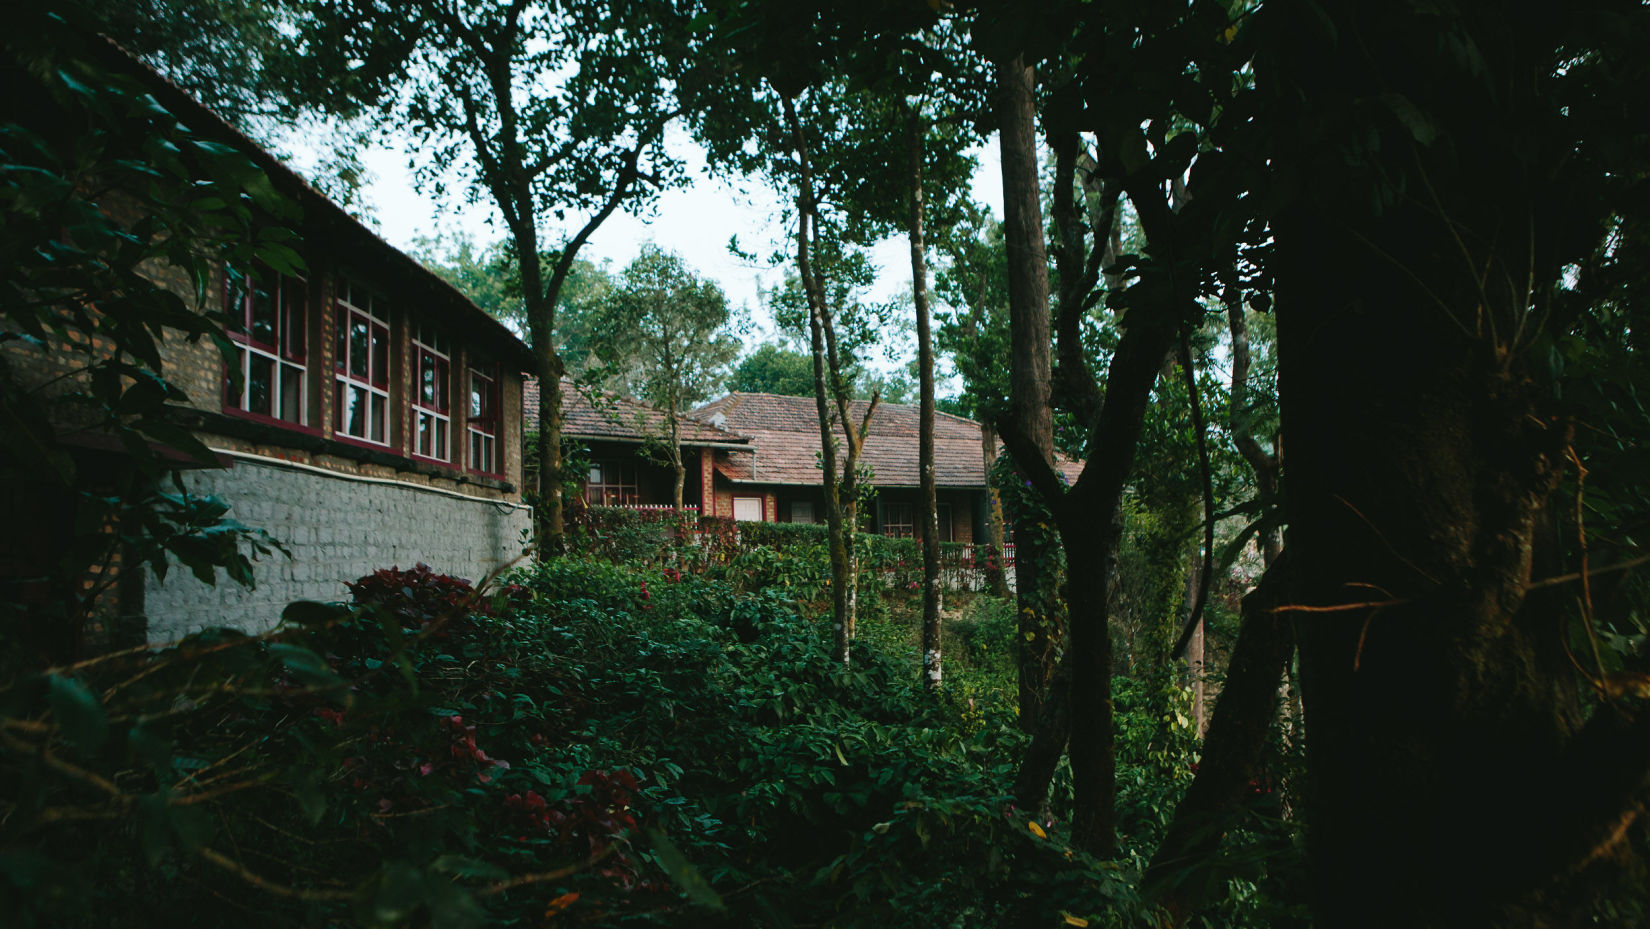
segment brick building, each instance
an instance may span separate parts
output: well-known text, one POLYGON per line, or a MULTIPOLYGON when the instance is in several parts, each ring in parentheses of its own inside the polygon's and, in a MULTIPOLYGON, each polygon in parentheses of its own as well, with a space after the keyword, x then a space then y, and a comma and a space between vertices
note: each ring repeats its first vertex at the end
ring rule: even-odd
MULTIPOLYGON (((381 567, 425 562, 443 572, 475 578, 520 556, 531 513, 521 500, 522 374, 532 363, 527 349, 514 334, 413 259, 392 247, 198 102, 111 45, 105 65, 132 72, 165 110, 199 136, 236 149, 260 168, 274 187, 300 207, 301 219, 282 223, 299 235, 294 246, 308 266, 304 276, 285 276, 264 267, 216 268, 203 301, 228 311, 232 362, 209 340, 164 339, 161 346, 165 376, 187 396, 174 412, 217 456, 220 467, 186 471, 183 479, 190 492, 219 495, 231 503, 230 516, 283 542, 292 556, 265 558, 256 567, 256 590, 225 582, 209 587, 182 571, 123 585, 119 613, 145 615, 150 640, 165 641, 211 625, 261 631, 275 624, 285 603, 298 598, 341 599, 345 582, 381 567)), ((37 358, 15 358, 13 369, 51 378, 51 354, 36 351, 37 358)), ((194 300, 194 284, 156 271, 163 284, 194 300)), ((12 342, 8 353, 31 351, 12 342)), ((115 196, 106 209, 121 209, 115 196)))
MULTIPOLYGON (((814 398, 759 393, 732 393, 689 412, 683 431, 687 481, 683 504, 706 515, 767 522, 823 522, 824 508, 820 466, 820 435, 814 398)), ((570 389, 565 392, 565 434, 586 444, 592 462, 584 485, 586 502, 598 505, 657 506, 671 503, 670 471, 641 452, 647 435, 659 436, 662 413, 641 403, 615 398, 594 403, 570 389)), ((877 499, 866 516, 873 531, 891 536, 913 536, 919 521, 918 407, 884 403, 877 406, 860 461, 869 468, 877 499)), ((959 416, 935 413, 935 464, 941 541, 969 542, 984 538, 989 486, 980 424, 959 416)), ((854 402, 851 415, 864 417, 865 402, 854 402)), ((536 409, 537 391, 530 385, 528 409, 536 409)), ((1075 476, 1073 465, 1061 463, 1069 478, 1075 476)))

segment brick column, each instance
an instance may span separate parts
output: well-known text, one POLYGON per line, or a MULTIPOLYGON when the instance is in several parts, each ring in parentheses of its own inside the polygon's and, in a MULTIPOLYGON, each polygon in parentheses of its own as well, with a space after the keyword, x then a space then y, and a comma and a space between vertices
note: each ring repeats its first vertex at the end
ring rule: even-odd
POLYGON ((700 447, 700 511, 702 515, 715 515, 714 469, 715 450, 709 447, 700 447))

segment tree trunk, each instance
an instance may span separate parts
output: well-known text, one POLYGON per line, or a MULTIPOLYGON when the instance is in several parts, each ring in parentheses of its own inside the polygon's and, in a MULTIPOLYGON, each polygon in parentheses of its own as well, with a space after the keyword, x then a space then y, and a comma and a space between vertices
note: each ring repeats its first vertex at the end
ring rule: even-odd
POLYGON ((1007 597, 1009 593, 1004 566, 1006 557, 1004 523, 1001 499, 994 483, 989 480, 998 455, 995 427, 990 421, 981 422, 982 454, 985 472, 988 476, 985 523, 987 548, 985 555, 985 583, 988 591, 997 597, 1007 597))
POLYGON ((1180 804, 1142 880, 1142 894, 1168 911, 1172 925, 1179 926, 1210 896, 1217 880, 1212 867, 1214 853, 1257 773, 1268 730, 1277 717, 1279 684, 1294 648, 1293 631, 1289 619, 1272 611, 1286 599, 1288 579, 1281 561, 1265 574, 1259 587, 1244 598, 1240 633, 1202 753, 1197 775, 1180 804))
POLYGON ((942 679, 940 555, 935 467, 935 394, 930 312, 928 303, 922 166, 923 158, 923 130, 921 117, 914 109, 908 112, 908 180, 910 191, 910 208, 908 228, 918 346, 920 394, 919 453, 923 571, 922 622, 923 686, 931 690, 938 689, 942 679))
POLYGON ((1322 926, 1416 926, 1541 925, 1573 916, 1552 887, 1572 869, 1609 852, 1637 817, 1650 749, 1650 713, 1631 725, 1606 706, 1583 723, 1558 594, 1530 586, 1546 504, 1559 479, 1570 430, 1550 409, 1553 392, 1544 357, 1526 344, 1530 293, 1544 293, 1561 261, 1540 265, 1566 220, 1586 220, 1560 183, 1576 148, 1568 143, 1518 150, 1534 125, 1558 125, 1557 103, 1539 95, 1556 62, 1571 54, 1539 6, 1479 2, 1450 5, 1446 27, 1414 9, 1332 2, 1282 19, 1276 86, 1301 89, 1283 96, 1285 137, 1309 141, 1279 150, 1277 164, 1304 193, 1275 217, 1280 405, 1288 456, 1288 554, 1301 578, 1297 626, 1312 783, 1309 836, 1317 923, 1322 926), (1375 98, 1396 99, 1435 120, 1440 145, 1418 145, 1405 129, 1366 130, 1356 122, 1324 119, 1375 98), (1365 165, 1348 172, 1345 152, 1364 152, 1365 132, 1380 131, 1396 180, 1365 165), (1472 64, 1433 51, 1441 27, 1474 50, 1472 64))
MULTIPOLYGON (((835 365, 828 356, 830 329, 829 312, 824 289, 813 264, 812 241, 817 216, 806 138, 792 101, 782 96, 783 113, 797 153, 798 169, 797 207, 798 211, 797 252, 798 270, 808 307, 817 418, 820 426, 824 497, 831 569, 834 643, 833 658, 845 666, 850 664, 857 596, 853 545, 857 512, 854 468, 856 445, 853 435, 848 436, 848 458, 843 469, 838 466, 837 443, 830 403, 838 385, 828 382, 828 371, 834 374, 835 365)), ((855 427, 844 419, 842 426, 845 433, 855 427)))
MULTIPOLYGON (((998 117, 1004 200, 1004 227, 1011 327, 1011 357, 1010 400, 1016 428, 1028 438, 1043 463, 1052 466, 1053 454, 1048 270, 1041 209, 1037 151, 1035 83, 1033 70, 1019 56, 997 65, 996 113, 998 117)), ((1017 553, 1015 572, 1018 603, 1019 719, 1024 729, 1036 726, 1052 675, 1059 630, 1054 577, 1044 576, 1057 557, 1053 549, 1053 535, 1044 528, 1016 525, 1014 531, 1017 553)))
POLYGON ((1069 615, 1068 652, 1073 665, 1069 694, 1071 720, 1081 722, 1068 739, 1067 754, 1072 768, 1075 803, 1072 825, 1072 844, 1104 859, 1118 855, 1115 818, 1115 765, 1112 687, 1112 646, 1110 632, 1107 562, 1116 555, 1115 523, 1109 518, 1102 520, 1072 520, 1062 524, 1061 538, 1068 560, 1067 580, 1069 615))
POLYGON ((667 414, 669 433, 669 456, 673 471, 673 508, 680 512, 684 506, 685 476, 685 464, 682 453, 680 416, 673 400, 667 414))
POLYGON ((1202 549, 1192 549, 1186 576, 1185 602, 1187 609, 1187 623, 1195 620, 1183 657, 1187 686, 1191 689, 1193 696, 1192 717, 1197 737, 1203 737, 1206 725, 1204 665, 1206 621, 1191 615, 1200 594, 1200 582, 1205 556, 1202 549))
POLYGON ((535 522, 540 556, 555 556, 562 552, 565 534, 562 487, 563 458, 561 444, 563 417, 562 360, 554 348, 549 333, 539 334, 539 327, 533 327, 533 339, 538 366, 537 373, 540 384, 538 463, 538 496, 535 522))

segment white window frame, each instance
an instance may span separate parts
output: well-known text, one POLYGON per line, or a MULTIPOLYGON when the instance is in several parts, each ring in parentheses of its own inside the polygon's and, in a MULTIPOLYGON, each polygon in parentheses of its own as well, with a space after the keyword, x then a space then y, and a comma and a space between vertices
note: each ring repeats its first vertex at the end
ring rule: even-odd
POLYGON ((308 400, 307 331, 308 311, 304 279, 280 274, 259 264, 249 273, 225 272, 225 308, 237 324, 230 327, 228 334, 237 351, 236 362, 240 376, 239 394, 231 394, 234 380, 226 378, 225 405, 238 413, 275 423, 307 427, 308 400), (270 296, 275 312, 275 341, 266 343, 257 341, 249 329, 255 290, 259 279, 273 282, 270 296), (252 368, 255 359, 265 359, 271 366, 270 391, 270 413, 251 410, 252 368), (293 416, 287 416, 286 387, 296 382, 293 416), (295 355, 292 350, 295 328, 298 342, 303 346, 295 355), (243 282, 240 292, 236 293, 236 278, 243 282), (240 306, 229 307, 232 297, 240 306))
POLYGON ((335 301, 337 315, 334 321, 335 359, 334 433, 336 437, 388 448, 392 443, 392 399, 390 391, 390 369, 394 353, 393 332, 390 325, 389 310, 382 298, 364 286, 340 277, 335 301), (367 326, 365 376, 353 372, 354 353, 353 332, 357 318, 367 326), (353 431, 354 397, 364 397, 366 406, 361 435, 353 431), (374 371, 373 335, 381 332, 384 342, 383 372, 374 371), (381 403, 382 416, 375 417, 373 410, 375 400, 381 403), (373 435, 375 425, 382 431, 380 436, 373 435), (382 383, 374 378, 381 373, 382 383))
POLYGON ((466 445, 467 465, 471 471, 492 476, 501 476, 505 470, 501 455, 503 433, 501 379, 498 367, 490 363, 478 366, 474 364, 467 365, 466 393, 470 404, 470 415, 466 423, 467 440, 466 445), (478 378, 487 382, 491 387, 490 394, 493 406, 490 417, 485 409, 477 410, 475 382, 478 378), (478 423, 491 423, 491 430, 478 427, 478 423))
POLYGON ((414 372, 412 395, 413 423, 413 454, 417 457, 450 464, 453 458, 451 415, 451 399, 452 356, 445 335, 426 323, 420 322, 415 326, 412 341, 414 372), (436 396, 427 401, 424 390, 425 361, 427 356, 434 361, 437 372, 434 382, 436 396), (443 392, 447 401, 445 407, 440 404, 443 392))
POLYGON ((761 522, 765 521, 765 502, 763 496, 743 496, 735 495, 733 499, 733 517, 735 521, 744 521, 761 522), (748 504, 753 501, 756 507, 756 518, 740 517, 741 502, 748 504))

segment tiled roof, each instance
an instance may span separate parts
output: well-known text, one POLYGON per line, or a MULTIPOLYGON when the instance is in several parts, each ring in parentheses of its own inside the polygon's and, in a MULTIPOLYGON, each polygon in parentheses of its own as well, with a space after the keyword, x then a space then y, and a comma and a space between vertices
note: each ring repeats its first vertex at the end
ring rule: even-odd
MULTIPOLYGON (((570 437, 626 440, 637 441, 645 436, 664 435, 665 412, 646 404, 612 395, 600 394, 595 404, 569 381, 563 384, 563 434, 570 437)), ((683 416, 681 422, 683 445, 742 445, 751 441, 746 437, 688 416, 683 416)), ((524 407, 535 419, 541 396, 537 379, 529 379, 524 386, 524 407)))
MULTIPOLYGON (((692 416, 709 421, 720 413, 724 427, 751 437, 755 455, 733 454, 728 468, 718 468, 731 479, 743 483, 784 484, 817 484, 821 477, 818 461, 821 441, 814 398, 754 393, 734 393, 692 411, 692 416)), ((873 416, 861 460, 872 469, 876 487, 916 487, 919 483, 919 408, 915 406, 880 403, 873 416)), ((955 488, 985 488, 986 482, 979 423, 945 413, 935 413, 935 473, 937 486, 955 488)), ((849 407, 856 424, 863 419, 867 403, 858 400, 849 407)))

